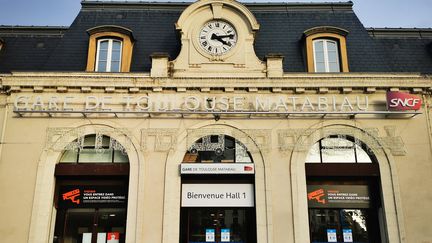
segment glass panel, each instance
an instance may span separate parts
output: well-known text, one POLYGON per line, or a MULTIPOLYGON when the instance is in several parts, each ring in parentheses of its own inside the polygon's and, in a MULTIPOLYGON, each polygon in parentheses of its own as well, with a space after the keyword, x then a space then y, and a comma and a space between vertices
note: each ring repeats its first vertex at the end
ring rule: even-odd
POLYGON ((310 231, 311 243, 321 243, 328 242, 328 237, 327 230, 338 230, 339 226, 339 214, 337 209, 309 209, 309 215, 310 231))
POLYGON ((105 41, 100 41, 99 44, 99 49, 102 50, 108 50, 108 46, 109 40, 103 40, 105 41))
POLYGON ((340 72, 340 68, 339 63, 329 63, 329 72, 340 72))
POLYGON ((346 139, 340 138, 326 138, 321 141, 322 147, 322 158, 323 162, 338 163, 355 163, 354 143, 346 139))
POLYGON ((128 163, 129 161, 129 160, 127 155, 122 153, 121 151, 115 150, 114 153, 114 163, 128 163))
POLYGON ((235 154, 236 152, 235 162, 242 163, 250 163, 252 162, 247 151, 247 150, 244 145, 240 144, 240 142, 236 141, 235 146, 235 154))
POLYGON ((118 51, 121 49, 121 42, 119 41, 113 41, 112 49, 118 51))
POLYGON ((88 147, 93 147, 95 146, 96 136, 94 135, 87 135, 89 136, 85 136, 83 144, 83 146, 88 147))
POLYGON ((89 149, 84 149, 80 150, 79 157, 79 163, 108 163, 112 162, 112 149, 101 149, 97 150, 93 148, 89 149))
POLYGON ((352 239, 351 243, 352 242, 361 243, 367 243, 369 242, 368 238, 368 234, 366 222, 368 216, 366 210, 352 209, 341 209, 340 212, 342 232, 342 236, 346 239, 352 239))
POLYGON ((111 72, 119 72, 120 70, 120 62, 118 61, 112 61, 111 64, 111 72))
POLYGON ((92 232, 92 228, 94 223, 94 219, 95 209, 68 209, 66 213, 64 231, 63 242, 87 242, 88 239, 92 232))
POLYGON ((112 53, 112 58, 111 56, 112 60, 113 61, 119 61, 120 59, 120 50, 116 51, 113 50, 112 53))
POLYGON ((99 53, 99 61, 105 61, 107 60, 107 56, 108 52, 107 50, 100 50, 99 53))
POLYGON ((370 157, 360 146, 356 145, 357 161, 359 163, 372 163, 372 161, 370 157))
POLYGON ((323 42, 322 40, 320 41, 315 41, 314 44, 314 48, 315 52, 323 52, 324 50, 323 46, 323 42))
POLYGON ((324 72, 326 71, 325 66, 325 64, 323 63, 316 63, 315 71, 318 72, 324 72))
POLYGON ((327 42, 327 48, 328 52, 337 52, 337 46, 336 42, 332 41, 328 41, 327 39, 326 44, 327 42))
POLYGON ((310 149, 306 159, 306 163, 320 163, 321 161, 320 154, 319 143, 315 143, 310 149))
POLYGON ((71 150, 65 150, 59 162, 62 163, 76 163, 77 161, 78 155, 77 151, 71 150))
POLYGON ((118 242, 125 242, 125 236, 126 214, 126 209, 122 208, 114 209, 116 208, 105 208, 103 209, 99 209, 97 222, 96 231, 99 234, 105 234, 108 241, 118 239, 118 242))
POLYGON ((97 71, 101 72, 105 72, 107 71, 107 67, 105 66, 107 66, 107 62, 105 61, 99 61, 98 66, 98 67, 97 71))
POLYGON ((188 149, 189 153, 186 154, 184 158, 184 162, 190 162, 213 163, 232 163, 236 162, 243 163, 253 163, 252 159, 246 147, 237 140, 232 137, 223 135, 211 135, 199 139, 188 149))

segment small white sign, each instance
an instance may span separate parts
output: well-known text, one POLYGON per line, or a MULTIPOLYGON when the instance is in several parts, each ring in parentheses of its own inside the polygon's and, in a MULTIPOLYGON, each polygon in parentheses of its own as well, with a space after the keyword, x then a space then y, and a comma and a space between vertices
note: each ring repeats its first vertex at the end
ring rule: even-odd
POLYGON ((102 233, 97 233, 97 243, 106 243, 106 233, 104 232, 100 232, 102 233))
POLYGON ((230 242, 230 229, 221 229, 221 242, 230 242))
POLYGON ((343 236, 344 242, 353 242, 353 238, 352 231, 351 229, 343 229, 343 236))
POLYGON ((206 229, 206 242, 214 242, 215 240, 215 229, 206 229))
POLYGON ((182 184, 182 207, 254 207, 254 184, 182 184))
POLYGON ((327 229, 327 234, 328 242, 337 242, 337 240, 336 229, 327 229))
POLYGON ((255 174, 254 167, 254 163, 183 163, 180 167, 181 174, 255 174))
POLYGON ((92 233, 83 233, 82 239, 82 243, 91 243, 92 239, 92 233))

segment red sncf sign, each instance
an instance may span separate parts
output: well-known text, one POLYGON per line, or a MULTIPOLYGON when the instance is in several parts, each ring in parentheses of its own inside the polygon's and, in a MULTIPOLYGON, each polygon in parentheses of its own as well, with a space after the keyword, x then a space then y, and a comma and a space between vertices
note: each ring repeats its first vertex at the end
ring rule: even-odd
POLYGON ((420 97, 413 95, 401 92, 393 92, 389 91, 391 92, 387 92, 387 106, 388 110, 398 111, 411 110, 419 110, 421 107, 422 102, 420 97))

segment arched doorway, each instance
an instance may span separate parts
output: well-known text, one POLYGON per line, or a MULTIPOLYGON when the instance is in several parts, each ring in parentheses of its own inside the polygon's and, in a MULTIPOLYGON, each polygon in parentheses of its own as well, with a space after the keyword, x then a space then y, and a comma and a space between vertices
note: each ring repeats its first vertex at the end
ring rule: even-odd
POLYGON ((129 159, 122 145, 112 138, 101 134, 92 134, 79 138, 68 145, 55 168, 55 175, 56 181, 54 202, 57 212, 54 233, 54 242, 63 243, 75 242, 86 243, 118 243, 125 242, 129 176, 129 159))
POLYGON ((256 231, 255 188, 255 169, 252 158, 246 146, 236 139, 226 135, 209 135, 201 138, 191 145, 186 153, 180 166, 182 191, 180 221, 180 243, 231 242, 256 243, 256 231))
POLYGON ((376 157, 366 145, 355 137, 343 135, 332 135, 321 139, 312 146, 308 153, 305 166, 306 174, 310 243, 325 242, 350 242, 367 243, 386 242, 384 222, 382 215, 380 176, 380 172, 376 157))

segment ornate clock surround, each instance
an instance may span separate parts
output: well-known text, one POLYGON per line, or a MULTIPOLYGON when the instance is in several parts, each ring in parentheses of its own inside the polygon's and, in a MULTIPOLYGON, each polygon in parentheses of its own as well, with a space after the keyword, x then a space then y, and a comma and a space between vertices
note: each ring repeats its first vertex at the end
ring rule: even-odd
POLYGON ((185 77, 202 76, 204 72, 208 77, 263 77, 267 75, 263 72, 266 68, 265 63, 256 56, 254 48, 255 33, 259 30, 259 25, 252 13, 243 5, 236 1, 228 0, 201 0, 194 3, 184 10, 176 24, 176 29, 181 33, 181 50, 176 59, 172 61, 173 77, 185 77), (225 53, 221 55, 213 55, 203 50, 199 42, 199 34, 204 24, 214 20, 224 21, 231 24, 235 29, 237 33, 237 42, 235 46, 225 53))

